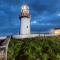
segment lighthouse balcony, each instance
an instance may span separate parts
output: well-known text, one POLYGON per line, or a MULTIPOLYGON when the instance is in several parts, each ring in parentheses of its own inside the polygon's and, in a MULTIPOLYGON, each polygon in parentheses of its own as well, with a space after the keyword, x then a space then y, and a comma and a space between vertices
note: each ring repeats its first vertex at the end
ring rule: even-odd
POLYGON ((21 13, 21 15, 19 17, 20 19, 24 17, 30 18, 30 15, 26 13, 21 13))

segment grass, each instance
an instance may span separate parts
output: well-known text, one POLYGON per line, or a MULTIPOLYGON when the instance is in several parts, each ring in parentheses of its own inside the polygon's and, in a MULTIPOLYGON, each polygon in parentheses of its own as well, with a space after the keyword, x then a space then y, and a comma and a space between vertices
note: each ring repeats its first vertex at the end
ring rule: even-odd
POLYGON ((11 39, 8 50, 8 60, 60 60, 60 38, 58 37, 36 37, 34 38, 19 39, 15 40, 17 39, 11 39))

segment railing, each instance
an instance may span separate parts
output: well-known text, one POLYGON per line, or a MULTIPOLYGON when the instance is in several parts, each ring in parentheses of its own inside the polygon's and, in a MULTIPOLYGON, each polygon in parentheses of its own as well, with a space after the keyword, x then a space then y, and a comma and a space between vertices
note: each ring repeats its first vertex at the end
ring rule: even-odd
POLYGON ((3 45, 0 45, 0 60, 7 60, 7 54, 8 46, 10 41, 10 37, 5 38, 7 39, 1 44, 3 45))

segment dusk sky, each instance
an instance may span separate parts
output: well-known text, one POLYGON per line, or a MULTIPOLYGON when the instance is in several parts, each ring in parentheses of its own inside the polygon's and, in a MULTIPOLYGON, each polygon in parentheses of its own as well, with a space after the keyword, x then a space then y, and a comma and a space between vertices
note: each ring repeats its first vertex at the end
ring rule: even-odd
POLYGON ((29 5, 30 9, 31 19, 31 32, 41 32, 48 31, 54 28, 60 28, 60 0, 0 0, 0 35, 12 35, 18 33, 20 28, 20 24, 19 17, 21 5, 25 4, 29 5))

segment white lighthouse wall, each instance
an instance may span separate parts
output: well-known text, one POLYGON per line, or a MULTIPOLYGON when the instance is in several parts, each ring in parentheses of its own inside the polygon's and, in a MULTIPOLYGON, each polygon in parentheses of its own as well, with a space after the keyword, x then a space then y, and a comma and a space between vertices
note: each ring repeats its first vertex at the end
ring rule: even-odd
POLYGON ((20 30, 20 34, 25 35, 30 34, 30 18, 24 17, 22 18, 21 19, 21 25, 20 30))

